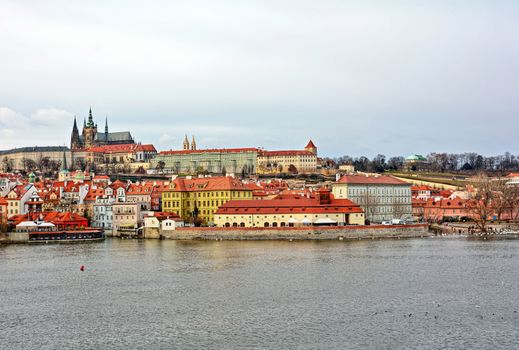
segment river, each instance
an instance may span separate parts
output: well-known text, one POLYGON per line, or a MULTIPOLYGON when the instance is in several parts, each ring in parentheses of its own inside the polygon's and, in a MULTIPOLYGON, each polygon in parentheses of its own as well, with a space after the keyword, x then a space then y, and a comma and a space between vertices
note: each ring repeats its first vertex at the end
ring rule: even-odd
POLYGON ((490 349, 519 347, 519 240, 473 241, 457 238, 428 238, 403 240, 310 242, 256 241, 144 241, 111 239, 101 243, 40 245, 0 245, 0 349, 324 349, 453 348, 490 349))

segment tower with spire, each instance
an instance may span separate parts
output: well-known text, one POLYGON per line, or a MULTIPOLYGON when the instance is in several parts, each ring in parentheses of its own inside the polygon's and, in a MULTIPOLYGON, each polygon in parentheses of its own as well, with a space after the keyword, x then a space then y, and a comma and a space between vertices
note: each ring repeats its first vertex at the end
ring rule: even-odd
POLYGON ((79 135, 79 131, 77 125, 76 117, 74 115, 74 121, 72 133, 71 138, 71 149, 79 149, 82 147, 81 142, 79 135))
POLYGON ((194 134, 192 137, 191 148, 191 150, 196 150, 196 144, 194 134))
POLYGON ((63 155, 60 168, 59 175, 59 181, 64 181, 68 180, 69 176, 69 172, 67 162, 66 154, 66 150, 64 148, 63 153, 63 155))
POLYGON ((93 118, 92 111, 90 107, 89 111, 88 122, 87 120, 86 125, 83 129, 83 147, 85 148, 89 148, 93 146, 94 146, 94 142, 97 132, 97 124, 94 123, 93 118))
POLYGON ((190 148, 190 144, 186 133, 183 143, 183 150, 189 150, 190 148))

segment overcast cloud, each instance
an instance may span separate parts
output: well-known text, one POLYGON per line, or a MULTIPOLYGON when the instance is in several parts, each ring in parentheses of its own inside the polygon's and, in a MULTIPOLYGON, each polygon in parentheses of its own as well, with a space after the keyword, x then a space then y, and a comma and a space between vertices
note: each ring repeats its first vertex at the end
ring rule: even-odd
POLYGON ((302 148, 311 137, 323 155, 404 155, 434 151, 496 153, 507 151, 518 153, 519 61, 519 2, 502 0, 399 1, 221 0, 149 1, 0 1, 0 149, 24 146, 69 144, 73 116, 77 115, 81 125, 90 105, 101 128, 107 115, 112 131, 130 130, 138 141, 155 144, 158 149, 179 148, 184 134, 195 135, 199 148, 260 146, 270 149, 302 148))

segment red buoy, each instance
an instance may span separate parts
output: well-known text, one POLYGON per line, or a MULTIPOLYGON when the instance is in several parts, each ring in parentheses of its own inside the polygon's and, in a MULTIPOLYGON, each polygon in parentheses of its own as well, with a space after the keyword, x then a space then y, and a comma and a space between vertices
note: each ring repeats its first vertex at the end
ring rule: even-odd
POLYGON ((85 268, 82 264, 80 267, 80 271, 84 271, 85 268))

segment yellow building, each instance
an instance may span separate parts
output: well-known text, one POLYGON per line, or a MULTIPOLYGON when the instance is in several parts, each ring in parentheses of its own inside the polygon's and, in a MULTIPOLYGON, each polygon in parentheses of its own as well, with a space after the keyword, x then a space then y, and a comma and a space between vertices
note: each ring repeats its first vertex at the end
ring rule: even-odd
POLYGON ((232 177, 203 177, 195 178, 188 177, 184 178, 175 178, 170 184, 168 189, 162 193, 162 208, 164 212, 170 212, 175 213, 181 217, 184 221, 188 222, 195 217, 202 219, 205 223, 210 224, 214 222, 214 214, 220 206, 231 200, 252 200, 252 190, 239 180, 232 177))
POLYGON ((306 226, 333 226, 356 225, 364 225, 364 213, 360 206, 346 199, 334 199, 329 190, 321 189, 315 194, 303 196, 295 195, 281 195, 272 200, 252 201, 243 201, 237 200, 228 202, 217 210, 215 218, 216 227, 283 227, 306 226))

